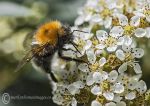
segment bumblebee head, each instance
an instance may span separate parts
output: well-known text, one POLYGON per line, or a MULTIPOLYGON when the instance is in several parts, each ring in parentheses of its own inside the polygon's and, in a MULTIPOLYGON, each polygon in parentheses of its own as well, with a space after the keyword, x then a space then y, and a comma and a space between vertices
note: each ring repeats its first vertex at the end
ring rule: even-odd
POLYGON ((68 25, 63 25, 61 22, 57 21, 52 21, 47 23, 46 23, 40 26, 36 32, 35 35, 35 40, 40 44, 50 43, 52 45, 56 45, 58 41, 58 37, 59 38, 63 41, 65 40, 64 44, 65 43, 68 43, 65 41, 68 41, 72 39, 71 35, 72 36, 70 28, 68 25))
POLYGON ((70 43, 68 42, 73 40, 73 36, 71 32, 70 26, 68 25, 62 25, 62 27, 58 30, 58 34, 61 41, 62 39, 62 42, 66 43, 70 43))
POLYGON ((70 27, 69 25, 62 25, 60 29, 59 28, 58 33, 59 37, 68 36, 69 36, 71 32, 70 27))

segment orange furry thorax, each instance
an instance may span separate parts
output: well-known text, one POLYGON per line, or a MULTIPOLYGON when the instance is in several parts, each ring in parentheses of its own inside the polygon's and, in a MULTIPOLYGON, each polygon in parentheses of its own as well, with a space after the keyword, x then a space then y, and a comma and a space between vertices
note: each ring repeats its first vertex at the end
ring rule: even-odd
POLYGON ((38 43, 39 44, 44 44, 48 43, 52 45, 55 45, 57 42, 58 33, 61 28, 62 27, 60 22, 58 21, 52 21, 47 23, 46 23, 40 26, 35 34, 35 39, 38 43))

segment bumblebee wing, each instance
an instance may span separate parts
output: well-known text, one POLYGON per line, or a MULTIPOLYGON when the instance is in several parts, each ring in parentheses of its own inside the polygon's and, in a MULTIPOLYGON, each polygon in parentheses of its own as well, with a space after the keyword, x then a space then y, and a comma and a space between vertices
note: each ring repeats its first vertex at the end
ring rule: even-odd
POLYGON ((15 72, 19 71, 22 67, 32 59, 34 55, 32 51, 31 45, 34 34, 34 32, 32 32, 28 33, 25 37, 23 42, 23 46, 25 50, 26 51, 24 51, 26 55, 25 55, 21 61, 19 63, 16 69, 15 68, 15 72), (29 52, 29 50, 30 50, 30 51, 29 52))
POLYGON ((29 62, 30 62, 31 59, 37 54, 42 51, 45 47, 45 45, 44 45, 34 48, 28 52, 20 62, 15 70, 15 72, 19 71, 23 66, 29 62))
POLYGON ((21 68, 33 58, 35 54, 33 53, 31 52, 33 51, 29 51, 23 58, 19 63, 16 69, 15 68, 15 72, 19 71, 21 68))
POLYGON ((31 46, 33 39, 33 37, 35 33, 34 31, 29 33, 28 33, 25 38, 23 42, 23 47, 27 50, 31 50, 31 46))

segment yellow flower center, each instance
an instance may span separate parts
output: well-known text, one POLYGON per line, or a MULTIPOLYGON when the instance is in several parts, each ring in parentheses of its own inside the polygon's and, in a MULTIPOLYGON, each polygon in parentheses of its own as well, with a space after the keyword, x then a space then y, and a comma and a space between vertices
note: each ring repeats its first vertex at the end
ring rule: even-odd
POLYGON ((92 41, 93 45, 95 46, 99 44, 99 41, 95 38, 93 38, 92 41))
POLYGON ((130 61, 134 61, 134 58, 130 52, 128 53, 129 52, 125 53, 125 60, 123 61, 127 62, 130 61))
POLYGON ((102 95, 98 95, 96 99, 96 100, 102 104, 104 104, 106 101, 105 97, 102 95))
POLYGON ((78 39, 80 40, 76 43, 78 44, 78 49, 81 50, 82 50, 85 44, 85 43, 82 39, 78 39))
POLYGON ((150 102, 150 90, 148 90, 145 94, 145 100, 150 102))
POLYGON ((140 21, 140 26, 138 27, 145 28, 150 26, 150 25, 149 21, 148 23, 146 19, 147 18, 141 18, 140 21))
POLYGON ((107 61, 108 65, 109 68, 110 66, 111 70, 116 68, 117 66, 121 65, 121 61, 117 58, 115 54, 110 54, 108 57, 107 61))
POLYGON ((71 102, 72 96, 68 94, 66 94, 64 95, 63 96, 64 101, 63 103, 65 106, 67 102, 68 103, 70 100, 71 102))
POLYGON ((115 45, 116 45, 117 41, 117 39, 110 36, 111 37, 107 37, 109 38, 105 40, 105 43, 107 47, 109 47, 115 45))
POLYGON ((133 33, 135 29, 135 27, 129 25, 125 25, 127 26, 124 26, 124 35, 131 36, 132 36, 133 33))
POLYGON ((95 71, 99 68, 99 64, 97 62, 93 64, 88 67, 93 71, 95 71))
POLYGON ((88 88, 84 88, 80 90, 80 93, 75 95, 76 100, 80 103, 88 103, 88 102, 90 98, 90 90, 88 88))
POLYGON ((146 9, 144 12, 144 13, 146 16, 150 16, 150 9, 146 9))
POLYGON ((111 16, 112 12, 110 9, 106 8, 99 14, 104 18, 110 16, 111 16))
POLYGON ((150 8, 149 4, 147 5, 145 5, 145 10, 143 12, 146 16, 150 16, 150 8))
POLYGON ((110 90, 110 86, 108 81, 103 81, 103 84, 102 82, 101 86, 104 91, 106 91, 110 90))
POLYGON ((119 26, 120 24, 119 23, 119 19, 117 18, 113 18, 112 21, 112 26, 119 26))

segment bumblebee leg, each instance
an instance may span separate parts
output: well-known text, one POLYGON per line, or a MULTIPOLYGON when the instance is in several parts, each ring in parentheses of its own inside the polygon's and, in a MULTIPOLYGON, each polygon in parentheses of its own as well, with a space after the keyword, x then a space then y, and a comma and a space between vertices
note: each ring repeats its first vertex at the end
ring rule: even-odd
POLYGON ((77 46, 78 46, 76 43, 72 42, 70 42, 74 47, 77 51, 78 52, 81 54, 82 53, 78 50, 77 46))
POLYGON ((63 51, 69 51, 69 50, 74 52, 78 52, 74 50, 73 50, 69 48, 70 49, 62 48, 63 51))
POLYGON ((49 73, 51 77, 51 78, 54 82, 58 82, 58 81, 51 70, 51 66, 50 65, 51 63, 46 61, 44 62, 43 63, 43 69, 47 72, 45 73, 49 73))
POLYGON ((58 81, 52 72, 50 72, 51 79, 55 82, 59 82, 58 81))
POLYGON ((69 61, 73 61, 87 63, 83 60, 78 59, 65 56, 63 56, 62 52, 64 51, 60 50, 58 52, 59 57, 65 60, 69 61))

